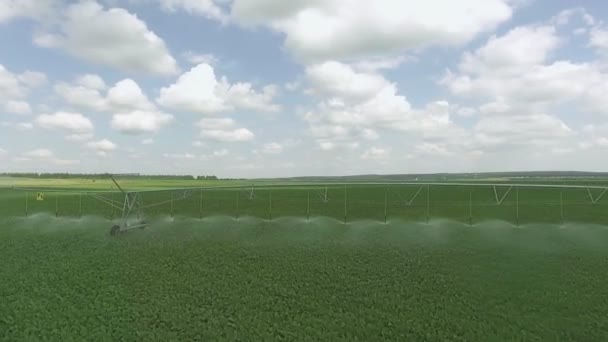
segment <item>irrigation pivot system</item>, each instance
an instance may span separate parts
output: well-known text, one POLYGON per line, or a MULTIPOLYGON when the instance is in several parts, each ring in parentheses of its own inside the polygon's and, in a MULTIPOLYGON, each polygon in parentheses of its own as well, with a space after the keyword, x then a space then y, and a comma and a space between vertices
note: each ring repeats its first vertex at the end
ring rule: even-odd
MULTIPOLYGON (((583 222, 608 224, 608 185, 584 185, 576 184, 564 185, 515 183, 444 182, 340 183, 283 183, 244 185, 223 185, 203 187, 171 188, 128 190, 109 175, 116 189, 110 190, 49 189, 22 189, 15 188, 8 190, 25 192, 24 211, 26 216, 31 212, 55 212, 56 216, 80 216, 84 213, 109 217, 111 224, 111 234, 115 235, 136 228, 145 228, 154 217, 175 215, 202 219, 208 216, 230 216, 236 218, 251 216, 271 220, 278 217, 305 217, 322 216, 334 218, 346 223, 357 220, 371 220, 385 223, 393 219, 428 221, 432 218, 443 218, 457 220, 471 225, 484 220, 502 220, 512 222, 516 225, 535 222, 583 222), (92 203, 85 198, 94 198, 92 203), (107 205, 99 207, 99 202, 107 205)), ((17 194, 7 197, 0 196, 0 216, 10 215, 18 217, 21 208, 15 200, 23 197, 17 194), (6 206, 1 203, 6 198, 12 198, 6 206), (13 212, 3 212, 3 208, 12 208, 13 212)))
POLYGON ((109 200, 92 192, 87 194, 109 205, 121 210, 121 216, 119 224, 113 225, 110 231, 111 236, 131 229, 147 227, 147 223, 143 219, 143 211, 144 207, 138 193, 136 192, 128 192, 123 189, 114 178, 114 177, 110 175, 108 176, 120 191, 124 197, 124 201, 122 203, 122 208, 120 207, 120 203, 113 200, 109 200), (135 222, 133 222, 133 216, 135 216, 135 222))
MULTIPOLYGON (((103 196, 109 192, 105 191, 86 191, 78 194, 79 200, 79 216, 82 216, 82 194, 87 195, 107 205, 112 208, 112 219, 114 215, 114 210, 118 210, 118 220, 114 222, 110 230, 110 235, 116 235, 132 229, 140 228, 141 229, 145 228, 149 225, 145 219, 145 210, 155 207, 161 206, 167 203, 171 203, 188 198, 192 194, 191 189, 172 189, 154 190, 158 192, 166 192, 171 194, 171 199, 144 204, 141 194, 147 191, 127 191, 120 185, 112 175, 107 175, 119 191, 120 196, 118 200, 114 200, 113 191, 110 198, 103 196)), ((36 198, 39 202, 44 200, 43 191, 50 191, 47 189, 17 189, 27 191, 36 191, 36 198)), ((55 214, 59 217, 59 197, 55 195, 55 214)), ((54 192, 68 193, 73 192, 69 190, 55 190, 54 192)), ((28 209, 28 197, 26 192, 26 216, 28 209)))

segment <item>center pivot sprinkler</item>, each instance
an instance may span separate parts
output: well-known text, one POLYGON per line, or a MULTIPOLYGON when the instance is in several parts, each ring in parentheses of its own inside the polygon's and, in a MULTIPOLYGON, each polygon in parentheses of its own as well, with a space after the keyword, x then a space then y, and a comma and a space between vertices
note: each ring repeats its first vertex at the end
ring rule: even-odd
POLYGON ((111 175, 109 177, 121 192, 124 196, 124 199, 121 216, 119 224, 116 224, 111 227, 110 234, 113 236, 131 229, 138 228, 143 229, 149 225, 143 220, 143 207, 139 192, 126 192, 111 175))

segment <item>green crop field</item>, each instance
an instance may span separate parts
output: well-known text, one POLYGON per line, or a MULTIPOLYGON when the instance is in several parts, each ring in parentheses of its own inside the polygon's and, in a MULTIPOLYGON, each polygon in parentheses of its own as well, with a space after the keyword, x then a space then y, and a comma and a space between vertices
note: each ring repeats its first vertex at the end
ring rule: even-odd
POLYGON ((300 185, 217 181, 124 181, 128 189, 155 189, 165 187, 238 186, 230 189, 196 190, 187 193, 154 191, 141 194, 144 203, 165 202, 146 211, 151 226, 112 237, 109 233, 110 220, 117 218, 120 212, 82 193, 87 189, 107 190, 102 196, 118 200, 121 196, 102 180, 3 180, 0 192, 0 340, 290 340, 387 340, 440 341, 538 340, 602 341, 608 339, 608 198, 601 197, 602 189, 518 188, 433 185, 300 185), (32 189, 27 191, 12 189, 10 185, 32 189), (36 200, 39 191, 45 200, 36 200))

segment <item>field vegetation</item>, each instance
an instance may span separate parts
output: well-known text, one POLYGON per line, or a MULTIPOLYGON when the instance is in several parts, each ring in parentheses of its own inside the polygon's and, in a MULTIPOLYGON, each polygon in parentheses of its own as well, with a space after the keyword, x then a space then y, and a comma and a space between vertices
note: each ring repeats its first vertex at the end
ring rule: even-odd
MULTIPOLYGON (((9 187, 0 190, 0 290, 0 340, 228 340, 371 340, 460 341, 527 340, 601 341, 608 339, 608 230, 606 226, 606 198, 593 203, 587 190, 515 189, 456 186, 425 187, 362 185, 347 187, 336 185, 325 186, 287 185, 275 188, 258 181, 253 188, 248 182, 203 181, 205 185, 236 185, 236 188, 209 190, 195 191, 186 198, 149 209, 151 227, 113 237, 109 235, 110 219, 119 213, 87 196, 80 196, 85 189, 112 189, 100 179, 93 185, 77 180, 48 181, 23 179, 18 186, 33 188, 26 192, 9 187), (46 188, 43 201, 36 201, 38 187, 46 188), (67 189, 71 192, 55 192, 51 189, 67 189)), ((176 187, 201 186, 199 181, 141 181, 125 182, 130 189, 154 189, 165 186, 176 187)), ((146 203, 166 200, 180 193, 152 191, 143 196, 146 203)), ((601 192, 593 189, 591 196, 597 199, 601 192)), ((117 191, 103 194, 118 199, 117 191)))

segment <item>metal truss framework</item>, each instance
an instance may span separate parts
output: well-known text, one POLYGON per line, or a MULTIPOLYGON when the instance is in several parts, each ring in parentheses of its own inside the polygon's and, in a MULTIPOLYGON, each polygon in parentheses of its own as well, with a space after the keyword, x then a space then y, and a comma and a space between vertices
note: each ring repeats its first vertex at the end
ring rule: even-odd
MULTIPOLYGON (((200 200, 199 217, 203 218, 203 191, 214 190, 237 190, 236 203, 236 217, 238 217, 239 205, 238 200, 242 191, 246 192, 248 201, 259 199, 258 192, 263 189, 268 191, 268 218, 272 220, 272 190, 295 187, 306 191, 306 217, 311 218, 311 189, 321 203, 329 203, 331 199, 329 195, 329 189, 344 187, 344 199, 334 198, 338 202, 344 202, 344 224, 348 217, 348 188, 360 186, 385 186, 384 199, 384 221, 387 221, 389 201, 388 197, 389 191, 396 195, 402 205, 413 206, 426 188, 426 220, 430 220, 431 187, 461 186, 474 187, 488 187, 493 190, 495 205, 500 206, 504 204, 508 195, 514 191, 515 195, 516 219, 519 225, 519 207, 520 203, 519 190, 527 188, 548 188, 560 190, 559 202, 553 204, 560 204, 560 213, 563 221, 563 208, 564 204, 563 190, 570 189, 577 189, 586 190, 589 200, 588 204, 597 205, 608 191, 608 186, 580 185, 526 184, 489 183, 417 182, 404 182, 382 183, 377 182, 331 183, 262 184, 246 186, 238 185, 207 187, 150 189, 135 191, 125 191, 113 177, 109 176, 123 197, 119 200, 114 200, 115 192, 107 191, 91 191, 77 192, 79 199, 79 217, 82 212, 82 195, 87 195, 107 205, 119 213, 116 221, 112 215, 113 226, 110 234, 115 235, 131 229, 146 227, 145 210, 155 207, 170 204, 170 213, 173 217, 173 206, 174 202, 192 197, 194 193, 200 193, 200 200), (143 195, 149 192, 170 192, 170 199, 147 204, 143 204, 143 195), (413 186, 416 190, 410 195, 404 194, 398 189, 390 189, 395 186, 413 186), (103 195, 111 194, 111 199, 103 195), (501 193, 500 188, 507 189, 501 193), (592 191, 596 192, 595 196, 592 191)), ((36 191, 61 192, 75 192, 69 190, 35 189, 13 188, 13 189, 25 191, 25 214, 28 215, 28 192, 36 191)), ((473 223, 473 201, 472 190, 469 192, 469 222, 473 223)), ((59 216, 56 196, 55 203, 55 215, 59 216)))

